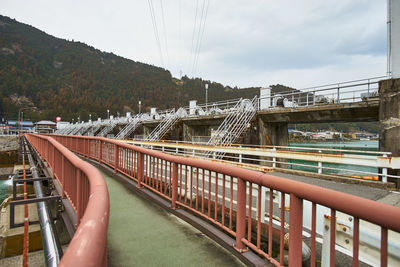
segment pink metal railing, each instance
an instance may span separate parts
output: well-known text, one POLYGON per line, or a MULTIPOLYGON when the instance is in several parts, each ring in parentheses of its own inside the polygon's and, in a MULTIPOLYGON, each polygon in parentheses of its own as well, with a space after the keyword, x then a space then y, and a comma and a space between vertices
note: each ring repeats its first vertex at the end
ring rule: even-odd
MULTIPOLYGON (((54 178, 58 180, 62 190, 61 194, 68 199, 76 214, 77 220, 76 231, 69 245, 60 262, 60 266, 107 266, 107 231, 109 215, 109 199, 107 186, 100 172, 94 167, 88 163, 80 159, 73 153, 50 136, 46 136, 34 134, 25 134, 28 140, 52 170, 54 178)), ((70 139, 70 143, 65 145, 70 147, 73 143, 70 139)))
MULTIPOLYGON (((208 161, 174 156, 105 138, 73 136, 54 136, 58 141, 77 153, 96 160, 113 168, 115 172, 119 172, 136 181, 138 187, 145 187, 171 201, 171 208, 182 206, 218 226, 236 238, 235 248, 240 251, 244 251, 248 247, 278 266, 284 265, 284 251, 288 246, 290 266, 302 266, 303 199, 312 202, 311 229, 311 266, 316 266, 316 205, 322 205, 331 209, 331 222, 330 229, 336 229, 336 210, 354 216, 353 225, 354 232, 353 243, 353 265, 358 267, 359 255, 359 236, 360 220, 364 220, 377 225, 381 227, 381 266, 386 266, 388 257, 388 229, 400 233, 400 208, 324 188, 232 166, 208 161), (285 226, 287 215, 284 208, 277 212, 280 222, 280 227, 273 227, 273 216, 269 216, 268 222, 261 222, 262 191, 263 186, 270 190, 268 213, 274 215, 273 192, 281 192, 281 203, 285 203, 285 194, 290 194, 289 231, 285 226), (274 259, 273 250, 279 249, 280 259, 274 259), (284 241, 289 234, 289 245, 284 241), (253 194, 253 184, 256 188, 257 193, 253 194), (261 245, 267 241, 268 246, 261 245), (236 192, 232 189, 237 185, 236 192), (256 212, 251 211, 256 208, 256 212)), ((335 231, 331 231, 330 238, 330 265, 335 266, 335 231)))

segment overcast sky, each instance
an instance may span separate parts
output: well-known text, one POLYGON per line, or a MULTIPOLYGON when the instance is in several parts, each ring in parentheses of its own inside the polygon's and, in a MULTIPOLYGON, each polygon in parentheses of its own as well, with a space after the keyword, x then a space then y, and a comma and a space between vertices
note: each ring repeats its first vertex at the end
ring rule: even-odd
POLYGON ((34 0, 0 0, 0 13, 33 26, 57 37, 83 42, 104 51, 110 52, 133 60, 167 68, 175 78, 180 76, 180 71, 190 77, 195 76, 229 85, 242 87, 271 85, 277 83, 300 88, 385 75, 386 71, 386 0, 337 0, 333 1, 309 0, 250 0, 246 1, 232 0, 223 1, 213 0, 125 0, 98 0, 94 1, 84 0, 34 0), (149 3, 152 4, 160 44, 161 54, 156 41, 149 3), (198 55, 197 68, 193 69, 195 55, 196 47, 200 47, 198 55), (205 19, 204 28, 199 28, 201 13, 205 19))

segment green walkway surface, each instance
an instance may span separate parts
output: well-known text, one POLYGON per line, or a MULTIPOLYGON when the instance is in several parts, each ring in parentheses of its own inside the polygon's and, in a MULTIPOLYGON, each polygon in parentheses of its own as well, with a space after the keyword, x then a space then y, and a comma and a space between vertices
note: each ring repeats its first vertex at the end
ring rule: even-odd
POLYGON ((218 244, 187 223, 150 201, 144 199, 136 195, 128 189, 105 173, 100 170, 105 178, 107 183, 110 196, 110 216, 108 232, 108 262, 109 266, 244 266, 244 264, 218 244))

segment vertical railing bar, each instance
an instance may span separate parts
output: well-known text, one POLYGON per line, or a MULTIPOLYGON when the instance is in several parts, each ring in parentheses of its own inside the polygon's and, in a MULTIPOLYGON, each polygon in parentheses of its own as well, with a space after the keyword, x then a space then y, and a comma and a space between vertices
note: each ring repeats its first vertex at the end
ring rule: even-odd
POLYGON ((172 189, 171 206, 172 209, 176 209, 176 205, 178 190, 178 165, 175 161, 173 164, 172 177, 172 184, 173 182, 172 189))
POLYGON ((192 193, 193 190, 192 186, 193 188, 192 182, 193 184, 193 168, 194 167, 190 166, 190 208, 192 208, 192 198, 193 194, 192 193))
POLYGON ((381 227, 381 242, 380 255, 380 259, 381 263, 380 266, 383 267, 387 267, 388 263, 388 229, 384 227, 381 227))
POLYGON ((204 188, 205 183, 204 179, 205 181, 205 176, 204 169, 202 169, 202 200, 201 207, 202 205, 201 209, 203 214, 204 214, 204 193, 205 195, 204 188))
POLYGON ((336 229, 336 211, 335 209, 331 209, 330 234, 330 266, 335 266, 335 247, 336 229))
POLYGON ((281 212, 280 216, 281 221, 280 230, 280 263, 283 267, 284 263, 284 245, 285 227, 285 193, 283 192, 281 192, 281 212))
POLYGON ((182 175, 183 177, 182 172, 183 166, 181 163, 179 170, 179 175, 178 173, 179 181, 179 202, 181 202, 182 196, 182 175))
POLYGON ((226 176, 227 175, 223 174, 223 178, 222 193, 222 205, 221 222, 224 227, 225 225, 225 188, 226 176))
POLYGON ((209 169, 208 172, 209 181, 208 186, 208 206, 207 204, 208 212, 208 217, 211 217, 211 179, 212 173, 209 169))
POLYGON ((312 202, 312 216, 311 221, 312 225, 311 230, 311 241, 310 239, 311 245, 311 254, 310 265, 311 267, 315 267, 316 259, 316 203, 314 202, 312 202))
POLYGON ((155 160, 156 160, 154 156, 152 156, 151 159, 152 168, 151 169, 152 173, 151 174, 151 187, 154 188, 155 186, 155 160))
POLYGON ((261 247, 261 185, 258 185, 257 200, 257 244, 256 244, 258 249, 262 248, 261 247))
POLYGON ((169 174, 169 186, 170 184, 169 196, 172 197, 172 162, 169 162, 169 171, 170 169, 169 174))
POLYGON ((353 265, 354 267, 358 267, 359 265, 359 218, 354 217, 353 220, 353 265))
POLYGON ((230 202, 229 219, 229 229, 233 230, 232 229, 233 225, 232 227, 233 207, 233 178, 234 177, 230 176, 230 202))
POLYGON ((250 243, 251 243, 251 232, 252 214, 252 184, 253 183, 249 182, 249 187, 248 209, 248 236, 247 238, 250 243))
POLYGON ((272 241, 273 243, 272 236, 272 232, 273 214, 273 189, 270 188, 269 193, 269 222, 268 229, 269 227, 268 234, 268 253, 272 258, 272 241))
POLYGON ((214 213, 214 219, 217 220, 218 212, 218 177, 219 173, 215 173, 215 192, 214 203, 215 201, 214 210, 215 208, 214 213))
POLYGON ((185 165, 185 196, 184 201, 186 206, 187 200, 187 184, 188 178, 187 180, 188 176, 187 174, 188 170, 187 165, 185 165))
POLYGON ((198 206, 199 190, 199 175, 200 169, 198 168, 196 168, 196 205, 195 203, 196 207, 196 210, 198 210, 198 206))

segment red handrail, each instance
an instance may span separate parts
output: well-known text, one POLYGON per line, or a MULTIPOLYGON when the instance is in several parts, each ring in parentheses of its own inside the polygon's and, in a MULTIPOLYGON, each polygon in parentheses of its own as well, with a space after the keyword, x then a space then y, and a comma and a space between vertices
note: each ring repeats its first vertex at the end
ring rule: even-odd
MULTIPOLYGON (((355 259, 353 261, 358 265, 358 257, 359 241, 358 232, 360 219, 368 221, 381 227, 382 240, 381 249, 381 261, 383 265, 388 256, 387 245, 387 229, 400 233, 400 208, 332 190, 283 178, 219 163, 197 159, 174 156, 101 137, 91 137, 51 135, 56 139, 75 152, 98 161, 111 167, 116 172, 120 172, 137 181, 139 187, 143 186, 170 200, 172 209, 178 206, 187 208, 225 230, 236 238, 236 248, 241 252, 247 246, 266 258, 276 265, 283 265, 283 255, 285 231, 285 217, 284 210, 281 211, 281 228, 277 230, 280 238, 280 252, 281 256, 279 262, 272 257, 272 234, 277 232, 272 228, 272 217, 270 216, 269 223, 261 223, 260 216, 260 206, 261 187, 266 187, 272 191, 281 191, 281 203, 285 203, 285 194, 290 194, 289 262, 291 266, 301 266, 302 231, 303 199, 312 202, 311 260, 315 265, 316 245, 316 205, 322 205, 331 209, 331 229, 335 224, 337 210, 354 216, 353 225, 355 233, 353 242, 355 259), (249 204, 252 200, 250 184, 258 184, 257 217, 249 220, 249 215, 253 212, 246 205, 247 197, 246 192, 249 188, 249 204), (264 231, 262 227, 267 227, 268 251, 262 248, 260 242, 264 231), (236 212, 233 208, 235 199, 232 189, 232 180, 237 177, 236 206, 236 212), (251 235, 251 227, 256 227, 257 233, 257 242, 251 235), (214 200, 211 194, 211 179, 215 179, 214 200), (230 180, 230 192, 226 192, 225 187, 230 180), (222 186, 222 192, 217 186, 219 181, 222 186), (249 235, 246 238, 246 222, 249 235), (193 189, 196 193, 193 200, 193 189), (204 190, 208 186, 208 193, 204 190), (210 212, 214 208, 214 215, 210 212), (199 176, 202 176, 200 185, 199 176), (225 204, 229 201, 229 207, 225 204), (225 220, 226 215, 230 218, 225 220)), ((331 231, 330 240, 330 259, 332 265, 335 261, 335 231, 331 231)), ((273 194, 270 192, 270 202, 269 213, 273 215, 273 194)))
POLYGON ((88 163, 80 159, 72 152, 58 142, 52 137, 34 134, 25 134, 28 140, 53 171, 53 175, 59 182, 62 188, 62 195, 68 198, 77 215, 77 229, 60 262, 60 266, 107 266, 107 232, 109 216, 109 198, 107 186, 100 172, 94 167, 88 163))

